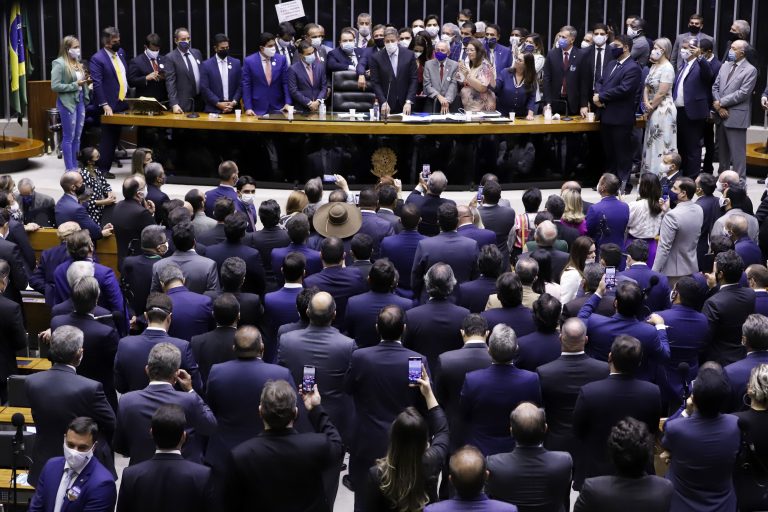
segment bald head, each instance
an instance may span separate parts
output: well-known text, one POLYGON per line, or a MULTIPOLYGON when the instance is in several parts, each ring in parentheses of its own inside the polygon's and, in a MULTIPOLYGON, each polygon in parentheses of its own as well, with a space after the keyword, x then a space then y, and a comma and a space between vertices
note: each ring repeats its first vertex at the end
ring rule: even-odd
POLYGON ((479 450, 472 446, 464 446, 454 453, 449 462, 450 480, 454 487, 459 498, 467 500, 475 498, 480 495, 487 479, 487 471, 485 458, 479 450))
POLYGON ((238 358, 243 359, 253 359, 262 356, 264 347, 262 337, 260 331, 255 327, 250 325, 246 325, 241 327, 236 331, 234 339, 234 349, 238 358))
POLYGON ((473 220, 473 215, 471 210, 468 206, 464 205, 460 205, 457 207, 458 213, 458 218, 460 226, 467 223, 471 223, 473 220))
POLYGON ((68 171, 63 173, 60 179, 60 185, 62 189, 65 194, 75 194, 76 189, 83 183, 83 179, 81 174, 77 171, 68 171))
POLYGON ((335 317, 336 309, 336 305, 332 296, 326 292, 318 292, 311 299, 307 312, 311 325, 324 327, 325 326, 329 326, 335 317))
POLYGON ((587 340, 586 332, 586 327, 582 320, 575 317, 573 317, 566 320, 562 325, 560 339, 563 352, 579 352, 583 351, 587 340))
POLYGON ((748 235, 748 222, 746 216, 739 214, 735 214, 730 216, 729 216, 726 222, 726 228, 731 232, 731 238, 736 241, 748 235))
POLYGON ((718 177, 718 182, 722 183, 724 188, 727 188, 729 186, 738 185, 740 180, 738 173, 732 170, 727 170, 719 172, 718 177))
POLYGON ((542 222, 536 229, 535 239, 539 247, 553 247, 558 235, 556 225, 552 222, 547 220, 542 222))
POLYGON ((58 226, 57 231, 57 235, 60 241, 64 241, 72 234, 79 231, 81 229, 78 223, 73 221, 69 221, 63 223, 58 226))
POLYGON ((544 410, 529 402, 523 402, 516 407, 510 415, 510 426, 512 435, 518 445, 531 446, 536 446, 543 442, 546 431, 546 420, 544 410))

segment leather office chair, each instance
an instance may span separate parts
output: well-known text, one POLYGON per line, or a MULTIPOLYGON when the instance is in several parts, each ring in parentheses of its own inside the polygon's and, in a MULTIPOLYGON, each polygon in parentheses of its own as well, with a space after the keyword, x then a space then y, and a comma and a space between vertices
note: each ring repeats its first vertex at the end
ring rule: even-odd
POLYGON ((331 84, 332 90, 332 111, 337 112, 345 112, 355 108, 359 112, 367 112, 373 107, 375 96, 372 90, 370 80, 367 80, 367 84, 365 92, 359 89, 357 81, 357 73, 354 71, 337 71, 332 74, 331 84))

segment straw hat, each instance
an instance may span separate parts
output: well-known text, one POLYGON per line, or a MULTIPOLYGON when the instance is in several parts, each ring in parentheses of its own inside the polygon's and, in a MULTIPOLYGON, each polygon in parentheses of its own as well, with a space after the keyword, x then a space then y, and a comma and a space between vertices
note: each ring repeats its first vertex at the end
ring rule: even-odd
POLYGON ((338 202, 332 202, 322 205, 315 213, 313 219, 313 224, 317 232, 326 238, 330 237, 347 238, 357 233, 361 226, 362 222, 362 216, 360 210, 353 204, 338 202))

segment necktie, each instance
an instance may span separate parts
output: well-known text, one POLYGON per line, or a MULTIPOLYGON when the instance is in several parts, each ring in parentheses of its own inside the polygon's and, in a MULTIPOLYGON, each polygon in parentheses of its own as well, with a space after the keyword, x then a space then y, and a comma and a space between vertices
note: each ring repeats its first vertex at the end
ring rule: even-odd
POLYGON ((726 79, 725 84, 727 86, 736 69, 737 66, 735 62, 732 65, 732 67, 726 79))
POLYGON ((309 78, 310 85, 314 86, 313 71, 311 67, 312 66, 305 66, 305 68, 309 78))
POLYGON ((228 91, 229 87, 228 80, 228 66, 227 61, 223 60, 219 60, 220 75, 222 82, 223 101, 228 101, 229 99, 228 91))
POLYGON ((463 47, 460 59, 462 61, 466 60, 466 47, 463 47))
POLYGON ((612 76, 612 75, 616 70, 620 68, 622 64, 618 62, 617 62, 614 67, 611 71, 610 75, 608 76, 612 76))
POLYGON ((67 500, 67 492, 73 479, 76 474, 71 468, 65 467, 60 484, 57 492, 56 501, 54 505, 54 512, 60 512, 63 507, 65 500, 67 500))
POLYGON ((597 55, 594 76, 594 81, 595 83, 602 78, 603 60, 602 54, 603 48, 597 48, 597 55))
POLYGON ((121 102, 125 99, 127 91, 127 86, 118 62, 118 58, 115 52, 112 56, 112 61, 117 77, 119 85, 119 89, 118 98, 121 102))
POLYGON ((395 53, 391 54, 390 57, 391 63, 393 70, 393 74, 396 78, 397 74, 397 68, 398 60, 397 62, 398 55, 396 51, 395 53))
POLYGON ((153 69, 154 72, 158 72, 159 70, 158 66, 157 61, 156 59, 151 59, 151 62, 153 69))
POLYGON ((566 88, 566 74, 568 70, 569 66, 569 52, 563 52, 563 75, 561 89, 561 96, 566 96, 567 93, 566 88))
POLYGON ((444 65, 442 62, 440 65, 440 80, 442 83, 444 76, 444 65))
POLYGON ((271 61, 270 59, 264 59, 265 76, 268 85, 271 85, 272 76, 271 61))

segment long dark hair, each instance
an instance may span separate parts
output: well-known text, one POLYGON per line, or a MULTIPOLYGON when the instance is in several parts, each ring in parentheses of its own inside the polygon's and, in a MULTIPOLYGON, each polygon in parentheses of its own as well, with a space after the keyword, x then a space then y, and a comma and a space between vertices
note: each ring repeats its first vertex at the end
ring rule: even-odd
POLYGON ((649 208, 651 215, 655 217, 661 213, 662 209, 659 201, 662 194, 662 189, 660 181, 657 175, 653 173, 645 173, 641 175, 639 182, 639 199, 646 199, 648 202, 649 208))
POLYGON ((573 242, 570 249, 570 256, 566 268, 570 267, 575 268, 583 277, 583 273, 586 262, 590 252, 590 249, 594 244, 593 240, 587 236, 579 236, 573 242))
POLYGON ((393 508, 399 512, 421 511, 428 501, 428 497, 425 490, 422 460, 427 447, 429 432, 427 422, 415 408, 409 407, 400 413, 391 425, 388 450, 385 457, 377 460, 380 477, 379 488, 381 492, 387 499, 393 508))
POLYGON ((431 59, 433 56, 433 45, 431 39, 420 34, 418 34, 413 37, 410 47, 412 51, 416 46, 420 46, 424 48, 422 55, 417 59, 423 66, 427 59, 431 59))
POLYGON ((487 54, 484 46, 477 38, 472 38, 468 44, 468 45, 472 45, 475 49, 475 60, 470 62, 470 68, 479 67, 486 58, 487 54))
MULTIPOLYGON (((535 60, 534 55, 530 53, 522 54, 524 68, 523 75, 523 82, 525 85, 525 89, 528 94, 534 93, 537 82, 537 74, 535 68, 535 60)), ((516 73, 514 66, 510 68, 510 73, 516 73)))
POLYGON ((545 286, 547 282, 553 282, 552 273, 552 259, 550 253, 543 249, 536 249, 530 254, 530 258, 534 260, 538 263, 538 272, 537 277, 532 286, 533 291, 540 294, 546 293, 545 286))

